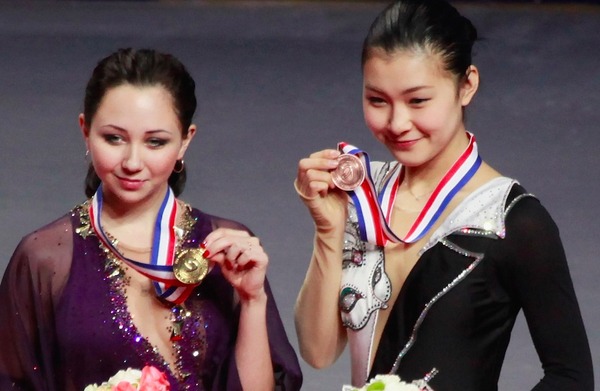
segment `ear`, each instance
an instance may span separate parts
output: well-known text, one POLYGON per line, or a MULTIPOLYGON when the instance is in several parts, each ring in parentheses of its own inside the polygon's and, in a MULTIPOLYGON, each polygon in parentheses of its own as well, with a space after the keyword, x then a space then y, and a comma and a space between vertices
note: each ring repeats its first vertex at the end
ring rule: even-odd
POLYGON ((473 65, 470 65, 467 70, 465 79, 461 83, 459 94, 460 103, 464 107, 468 105, 477 91, 479 84, 479 73, 477 67, 473 65))
POLYGON ((87 150, 89 150, 89 130, 86 125, 85 122, 85 117, 83 113, 80 113, 78 119, 80 128, 85 141, 87 150))
POLYGON ((178 155, 178 159, 183 159, 183 158, 188 147, 190 143, 194 137, 197 129, 195 124, 192 124, 188 129, 187 136, 186 138, 182 140, 182 144, 178 155))

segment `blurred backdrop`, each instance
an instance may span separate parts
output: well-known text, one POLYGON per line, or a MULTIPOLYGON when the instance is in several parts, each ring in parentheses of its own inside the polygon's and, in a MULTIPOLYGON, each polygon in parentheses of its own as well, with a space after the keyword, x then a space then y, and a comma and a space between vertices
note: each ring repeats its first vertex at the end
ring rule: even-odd
MULTIPOLYGON (((244 222, 260 237, 271 258, 269 276, 290 340, 297 347, 292 309, 311 254, 312 223, 292 188, 297 161, 314 150, 335 146, 341 139, 366 149, 375 160, 389 158, 365 127, 361 111, 360 46, 369 24, 386 2, 255 1, 65 2, 0 2, 0 275, 22 235, 58 217, 84 200, 85 150, 77 123, 86 82, 97 61, 119 47, 150 47, 176 54, 187 66, 197 81, 198 111, 196 116, 199 132, 185 160, 190 176, 182 198, 205 211, 244 222)), ((475 59, 482 77, 481 90, 467 113, 469 130, 477 135, 483 158, 506 175, 514 177, 541 199, 560 227, 592 349, 597 374, 599 373, 600 331, 600 259, 598 194, 600 190, 600 109, 600 8, 587 1, 576 4, 536 1, 504 3, 477 1, 455 4, 473 20, 483 38, 477 45, 475 59)), ((538 381, 541 371, 523 319, 518 320, 499 387, 504 390, 526 390, 538 381)), ((334 367, 316 372, 303 363, 306 390, 335 391, 350 379, 347 354, 334 367)))

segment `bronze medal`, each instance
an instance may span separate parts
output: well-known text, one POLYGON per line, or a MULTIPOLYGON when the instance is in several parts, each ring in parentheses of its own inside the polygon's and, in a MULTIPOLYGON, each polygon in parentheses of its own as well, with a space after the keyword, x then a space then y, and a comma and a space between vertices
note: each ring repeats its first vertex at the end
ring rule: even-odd
POLYGON ((173 264, 173 272, 176 279, 185 284, 192 285, 199 284, 204 278, 208 272, 209 267, 209 263, 207 259, 203 257, 204 250, 200 248, 190 248, 188 249, 182 249, 177 255, 173 264))
POLYGON ((339 189, 346 191, 350 191, 355 189, 361 185, 365 178, 365 169, 361 160, 357 156, 349 154, 342 154, 336 159, 339 161, 338 166, 335 170, 331 172, 333 182, 339 189))

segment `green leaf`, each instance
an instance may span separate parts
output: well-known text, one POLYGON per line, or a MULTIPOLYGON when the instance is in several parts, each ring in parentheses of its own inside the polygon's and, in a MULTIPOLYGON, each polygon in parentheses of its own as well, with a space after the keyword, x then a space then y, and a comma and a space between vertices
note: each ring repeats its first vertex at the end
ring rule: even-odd
POLYGON ((371 384, 367 387, 367 391, 384 391, 385 389, 385 384, 383 381, 379 380, 371 384))

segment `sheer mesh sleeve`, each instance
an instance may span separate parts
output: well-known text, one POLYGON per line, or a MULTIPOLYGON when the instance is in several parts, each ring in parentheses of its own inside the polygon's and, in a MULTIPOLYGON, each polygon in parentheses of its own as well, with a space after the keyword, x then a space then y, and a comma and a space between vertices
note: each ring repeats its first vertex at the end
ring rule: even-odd
MULTIPOLYGON (((275 381, 275 391, 297 391, 301 389, 302 381, 302 374, 296 354, 288 339, 282 322, 268 281, 265 281, 265 288, 268 297, 267 312, 267 328, 273 368, 273 373, 275 381)), ((233 339, 228 355, 217 369, 211 390, 216 391, 228 390, 233 391, 243 391, 240 381, 235 358, 235 339, 233 339)), ((239 317, 239 311, 236 312, 239 317)))
POLYGON ((545 209, 536 199, 527 198, 518 202, 509 213, 507 219, 506 255, 510 262, 510 273, 513 291, 522 306, 533 341, 541 361, 545 375, 533 390, 593 390, 593 372, 590 352, 586 334, 557 227, 545 209))
POLYGON ((54 382, 46 380, 54 378, 54 364, 57 353, 55 347, 54 313, 62 291, 68 277, 72 256, 72 230, 69 217, 66 216, 27 236, 20 242, 9 263, 0 286, 0 390, 54 390, 54 382))
MULTIPOLYGON (((276 304, 269 282, 265 278, 265 290, 268 296, 267 309, 267 328, 275 381, 275 391, 296 391, 301 389, 302 381, 302 375, 299 363, 295 352, 289 341, 276 304)), ((216 378, 212 390, 241 390, 241 386, 235 360, 235 349, 232 347, 230 355, 220 370, 216 378)), ((243 230, 247 231, 252 235, 254 234, 245 226, 237 222, 225 219, 213 217, 212 223, 213 229, 220 228, 225 228, 243 230)), ((239 302, 235 298, 234 302, 239 302)), ((239 311, 236 312, 239 317, 239 311)))
MULTIPOLYGON (((120 366, 113 359, 128 359, 134 367, 138 365, 135 349, 126 342, 120 333, 113 337, 110 324, 103 327, 103 332, 109 332, 111 340, 101 342, 115 349, 105 362, 95 357, 96 351, 79 352, 87 356, 65 361, 66 353, 70 353, 72 335, 74 331, 65 317, 65 307, 72 318, 85 318, 77 335, 86 338, 99 332, 92 325, 105 319, 94 309, 96 304, 80 300, 79 290, 88 280, 74 281, 71 276, 83 278, 97 272, 94 266, 84 262, 89 259, 86 247, 72 241, 80 236, 72 231, 73 221, 79 222, 79 216, 66 216, 61 219, 25 237, 14 252, 0 286, 0 390, 57 391, 81 389, 78 385, 97 382, 97 375, 106 371, 114 375, 113 366, 120 366), (76 247, 77 263, 72 263, 74 243, 76 247), (89 363, 96 363, 97 367, 89 368, 89 363), (93 311, 97 318, 88 319, 93 311)), ((268 321, 269 337, 276 376, 283 390, 296 390, 300 388, 301 376, 295 354, 288 342, 272 296, 269 290, 268 321)), ((217 371, 223 375, 208 373, 209 383, 217 385, 209 389, 230 390, 240 389, 238 376, 233 353, 232 343, 217 337, 214 341, 214 359, 220 360, 217 371)), ((213 300, 222 313, 214 313, 225 327, 221 332, 226 333, 235 329, 236 310, 230 285, 219 279, 216 293, 203 292, 202 300, 213 300)), ((247 230, 243 225, 225 219, 201 218, 197 231, 192 239, 199 242, 215 227, 224 227, 247 230)), ((110 303, 103 299, 101 304, 112 308, 110 303)), ((80 235, 85 238, 87 231, 83 230, 80 235)), ((90 248, 98 248, 93 242, 90 248)), ((90 257, 95 260, 95 251, 90 257)))

